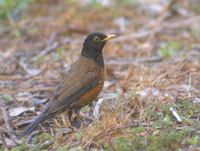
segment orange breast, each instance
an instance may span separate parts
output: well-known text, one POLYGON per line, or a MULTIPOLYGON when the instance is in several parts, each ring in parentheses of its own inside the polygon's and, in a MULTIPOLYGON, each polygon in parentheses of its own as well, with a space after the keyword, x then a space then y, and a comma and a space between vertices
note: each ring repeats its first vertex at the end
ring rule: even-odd
POLYGON ((102 69, 99 74, 101 76, 99 76, 100 78, 99 83, 93 88, 89 91, 84 94, 78 101, 78 104, 83 107, 84 106, 88 105, 90 103, 97 98, 97 97, 101 91, 103 87, 105 78, 105 74, 103 69, 102 69))

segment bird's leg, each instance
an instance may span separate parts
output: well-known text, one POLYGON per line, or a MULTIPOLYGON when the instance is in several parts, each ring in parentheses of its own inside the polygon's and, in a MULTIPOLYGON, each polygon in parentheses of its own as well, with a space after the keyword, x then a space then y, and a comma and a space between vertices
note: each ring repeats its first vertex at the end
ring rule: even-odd
POLYGON ((93 105, 93 103, 92 101, 89 105, 90 110, 89 111, 89 116, 92 116, 93 114, 93 107, 92 109, 93 105))
POLYGON ((73 110, 69 110, 68 112, 68 116, 70 124, 70 128, 71 128, 73 132, 74 130, 74 126, 75 128, 74 124, 74 120, 72 120, 72 118, 73 110))
POLYGON ((77 117, 80 118, 81 118, 80 114, 80 110, 82 109, 79 108, 77 109, 74 110, 74 111, 77 117))
POLYGON ((73 114, 72 110, 69 110, 68 112, 68 116, 70 124, 70 125, 74 125, 72 123, 72 112, 73 114))
POLYGON ((81 126, 81 122, 80 109, 78 108, 79 109, 75 109, 74 111, 76 115, 76 116, 73 120, 73 125, 74 127, 79 129, 81 126))

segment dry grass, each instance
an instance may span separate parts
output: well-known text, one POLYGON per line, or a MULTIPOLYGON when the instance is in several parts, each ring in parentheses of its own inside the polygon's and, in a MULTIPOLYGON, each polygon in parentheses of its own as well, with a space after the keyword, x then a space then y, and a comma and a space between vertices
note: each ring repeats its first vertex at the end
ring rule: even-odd
MULTIPOLYGON (((30 146, 24 139, 17 147, 8 136, 6 132, 6 126, 2 117, 0 121, 1 125, 1 145, 0 150, 12 148, 16 150, 28 150, 31 146, 36 150, 46 149, 53 150, 140 150, 160 150, 165 149, 169 150, 186 149, 190 148, 198 149, 200 137, 199 136, 200 127, 198 126, 199 120, 200 78, 200 62, 199 27, 200 24, 198 19, 199 13, 186 1, 174 3, 161 7, 163 9, 152 16, 151 11, 144 7, 135 5, 129 6, 121 3, 108 8, 94 5, 89 5, 83 6, 75 2, 69 2, 67 3, 59 1, 58 8, 53 4, 56 2, 46 3, 48 2, 33 3, 30 9, 30 16, 16 23, 21 35, 18 37, 12 33, 7 31, 0 33, 1 39, 0 55, 4 58, 15 62, 7 65, 12 71, 5 72, 0 70, 0 90, 1 98, 9 109, 24 106, 34 106, 31 102, 38 101, 49 97, 52 91, 72 62, 76 60, 80 52, 82 41, 89 32, 98 31, 109 33, 114 33, 121 32, 119 38, 110 43, 106 46, 104 54, 107 67, 107 80, 104 89, 99 98, 104 99, 100 109, 99 119, 89 114, 89 107, 85 108, 81 111, 94 121, 88 122, 84 117, 84 123, 80 129, 71 131, 67 117, 65 113, 59 115, 50 123, 44 123, 40 128, 43 133, 39 135, 34 136, 30 146), (178 122, 176 118, 170 110, 170 108, 175 109, 182 119, 182 122, 178 122), (125 20, 125 30, 121 31, 124 25, 116 24, 114 20, 122 18, 125 20), (37 9, 44 6, 49 8, 41 12, 37 9), (187 13, 185 17, 181 9, 187 13), (178 8, 171 8, 172 5, 178 8), (19 96, 23 93, 27 95, 19 96)), ((22 130, 27 120, 36 115, 37 111, 41 111, 45 103, 39 103, 34 111, 26 112, 10 119, 16 132, 22 130)))

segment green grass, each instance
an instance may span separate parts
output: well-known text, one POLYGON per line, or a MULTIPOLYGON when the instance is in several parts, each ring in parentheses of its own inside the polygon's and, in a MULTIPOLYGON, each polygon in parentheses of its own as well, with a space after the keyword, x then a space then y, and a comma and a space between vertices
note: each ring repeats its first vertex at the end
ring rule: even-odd
POLYGON ((28 7, 28 5, 34 0, 0 0, 0 22, 3 22, 0 27, 0 37, 5 35, 4 33, 8 32, 12 34, 12 36, 16 37, 20 37, 22 34, 22 32, 18 26, 17 21, 19 21, 22 17, 24 13, 24 12, 28 7))
POLYGON ((151 107, 147 108, 144 114, 143 118, 151 123, 148 128, 143 126, 142 125, 134 128, 130 128, 126 130, 125 134, 116 138, 111 142, 113 142, 111 146, 108 144, 104 143, 104 147, 109 151, 112 145, 115 149, 119 151, 140 150, 154 151, 157 150, 177 150, 181 148, 187 148, 191 145, 196 146, 200 144, 200 135, 199 137, 200 128, 199 121, 193 117, 200 112, 199 110, 200 106, 199 104, 195 104, 185 101, 180 101, 180 102, 162 105, 157 108, 152 105, 151 107), (183 120, 183 123, 178 123, 175 118, 170 111, 170 107, 176 108, 178 114, 182 116, 183 120))
POLYGON ((0 19, 7 19, 11 21, 19 19, 21 15, 21 12, 26 9, 31 0, 0 0, 0 19))
MULTIPOLYGON (((179 101, 175 103, 161 104, 163 105, 155 104, 147 107, 143 115, 139 119, 143 121, 139 123, 139 126, 123 129, 121 134, 114 137, 110 137, 108 142, 108 138, 102 138, 96 143, 100 146, 105 150, 109 151, 114 149, 118 151, 146 150, 147 151, 166 150, 168 151, 173 150, 177 150, 181 148, 186 149, 192 146, 196 146, 200 145, 200 137, 199 135, 200 131, 200 127, 199 122, 197 117, 200 112, 199 107, 200 109, 200 104, 196 104, 186 101, 179 101), (182 118, 183 120, 181 123, 177 121, 170 111, 170 107, 173 107, 182 118)), ((46 133, 42 133, 42 134, 35 137, 32 141, 33 145, 31 148, 25 144, 25 143, 13 148, 12 151, 25 150, 29 149, 36 150, 47 149, 54 142, 53 138, 50 134, 46 133)), ((79 132, 74 133, 76 141, 79 141, 82 137, 79 132)), ((69 147, 67 146, 59 146, 59 150, 66 149, 69 147)), ((77 150, 76 146, 71 150, 77 150)))
POLYGON ((174 55, 175 55, 176 52, 181 48, 181 44, 178 43, 174 41, 171 41, 162 46, 161 47, 158 52, 159 55, 164 58, 168 58, 174 55))

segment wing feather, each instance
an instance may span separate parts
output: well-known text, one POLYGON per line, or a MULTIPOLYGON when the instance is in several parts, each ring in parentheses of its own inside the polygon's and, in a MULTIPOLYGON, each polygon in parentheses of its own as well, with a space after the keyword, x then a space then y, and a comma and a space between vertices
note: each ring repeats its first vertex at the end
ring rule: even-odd
POLYGON ((66 83, 62 83, 57 89, 54 93, 53 97, 48 106, 47 109, 48 114, 53 114, 58 112, 62 112, 68 105, 68 107, 80 98, 85 93, 94 87, 99 83, 99 79, 97 75, 93 72, 89 72, 79 75, 79 80, 81 76, 81 80, 79 81, 73 80, 77 78, 76 77, 70 76, 63 82, 68 82, 66 83), (77 82, 74 82, 75 81, 77 82))

